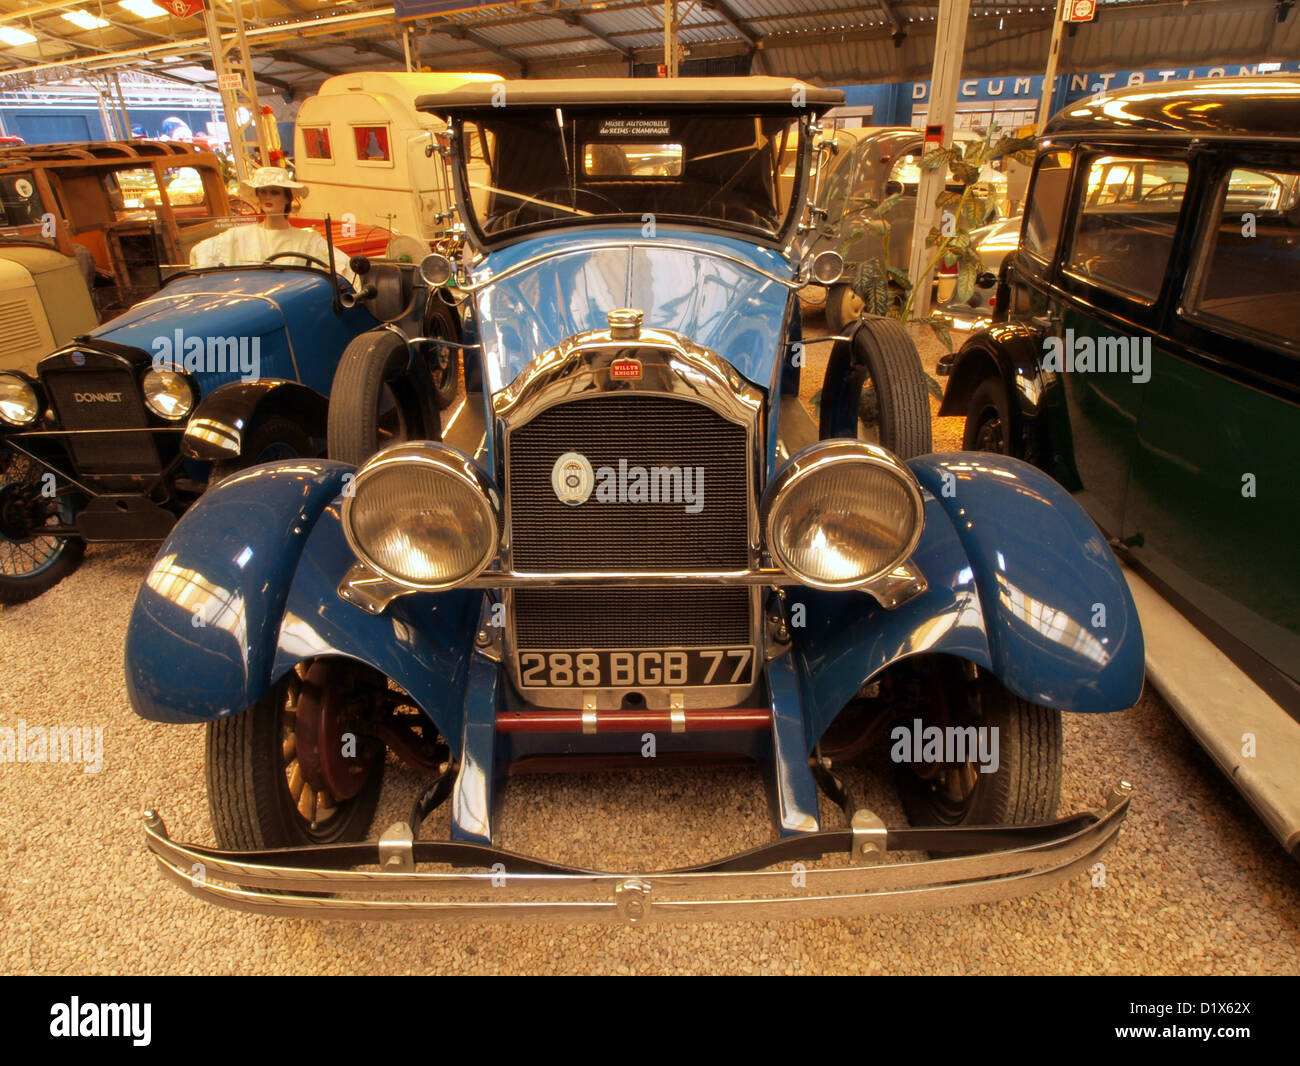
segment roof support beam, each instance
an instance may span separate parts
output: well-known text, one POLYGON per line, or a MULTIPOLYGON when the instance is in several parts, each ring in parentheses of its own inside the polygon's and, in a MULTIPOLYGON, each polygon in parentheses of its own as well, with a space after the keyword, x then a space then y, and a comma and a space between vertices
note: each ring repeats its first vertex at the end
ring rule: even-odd
POLYGON ((442 22, 435 23, 430 27, 433 32, 444 34, 458 40, 467 40, 475 44, 480 48, 520 68, 521 76, 526 76, 527 60, 505 49, 500 48, 481 34, 467 29, 460 23, 442 22))
POLYGON ((731 8, 727 0, 700 0, 701 6, 716 13, 723 23, 745 40, 751 48, 757 46, 760 38, 750 30, 743 26, 740 16, 731 8))
POLYGON ((391 60, 405 65, 405 57, 401 52, 389 46, 374 40, 360 40, 352 43, 354 48, 358 53, 367 53, 379 55, 391 60))
POLYGON ((561 15, 556 14, 566 24, 573 27, 580 28, 618 53, 625 59, 630 60, 631 56, 630 50, 618 44, 615 40, 598 29, 588 17, 571 12, 561 15))
POLYGON ((278 62, 289 64, 294 64, 321 72, 331 76, 341 73, 338 69, 296 53, 275 49, 265 53, 278 62))

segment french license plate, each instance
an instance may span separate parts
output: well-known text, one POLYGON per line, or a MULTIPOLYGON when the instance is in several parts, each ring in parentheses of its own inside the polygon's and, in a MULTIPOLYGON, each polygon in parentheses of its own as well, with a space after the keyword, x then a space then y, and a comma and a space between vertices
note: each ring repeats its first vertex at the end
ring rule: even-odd
POLYGON ((751 684, 753 673, 754 650, 749 645, 699 649, 647 650, 530 651, 518 653, 521 686, 526 688, 549 687, 615 688, 630 687, 683 687, 751 684))

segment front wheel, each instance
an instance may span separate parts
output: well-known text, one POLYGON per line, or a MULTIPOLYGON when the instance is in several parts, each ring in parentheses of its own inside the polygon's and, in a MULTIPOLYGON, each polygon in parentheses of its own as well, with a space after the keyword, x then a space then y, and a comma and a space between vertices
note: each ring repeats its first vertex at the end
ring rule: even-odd
MULTIPOLYGON (((435 399, 439 410, 444 410, 451 405, 457 395, 460 363, 458 349, 452 347, 430 344, 429 367, 434 381, 435 399)), ((432 339, 459 340, 454 311, 435 292, 430 296, 424 332, 425 336, 432 339)))
POLYGON ((214 463, 209 476, 209 486, 213 486, 235 473, 257 464, 286 459, 312 457, 315 453, 310 437, 295 421, 279 416, 271 416, 256 423, 244 441, 241 456, 237 459, 225 460, 214 463))
POLYGON ((353 339, 344 352, 333 379, 328 418, 328 458, 359 466, 379 450, 404 441, 440 439, 441 429, 434 384, 428 369, 413 361, 406 340, 393 330, 377 329, 353 339))
POLYGON ((982 382, 973 393, 968 408, 963 437, 963 449, 993 452, 1007 455, 1011 454, 1010 445, 1008 405, 1005 390, 997 379, 989 378, 982 382))
POLYGON ((378 802, 384 768, 384 745, 357 729, 351 717, 355 693, 364 679, 357 669, 339 662, 309 661, 292 670, 260 700, 244 713, 210 722, 207 727, 206 770, 210 815, 218 847, 233 851, 359 841, 367 837, 378 802))
POLYGON ((0 453, 0 603, 15 604, 32 599, 49 589, 78 568, 84 556, 85 542, 79 538, 41 533, 47 525, 70 524, 74 518, 69 496, 49 496, 47 486, 53 486, 53 480, 44 478, 39 468, 25 456, 7 451, 0 453))
POLYGON ((927 672, 917 713, 904 714, 891 728, 890 743, 900 796, 912 825, 1021 825, 1050 820, 1057 815, 1062 777, 1062 712, 1025 701, 984 672, 971 679, 965 666, 949 661, 927 672))

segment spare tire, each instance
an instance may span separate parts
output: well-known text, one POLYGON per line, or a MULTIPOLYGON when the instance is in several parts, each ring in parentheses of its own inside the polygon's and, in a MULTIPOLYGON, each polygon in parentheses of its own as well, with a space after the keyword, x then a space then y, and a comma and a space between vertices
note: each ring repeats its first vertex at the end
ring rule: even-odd
POLYGON ((820 438, 851 437, 876 442, 904 460, 932 452, 931 416, 928 389, 916 345, 897 320, 868 315, 860 320, 847 340, 836 342, 829 357, 822 392, 819 432, 820 438))

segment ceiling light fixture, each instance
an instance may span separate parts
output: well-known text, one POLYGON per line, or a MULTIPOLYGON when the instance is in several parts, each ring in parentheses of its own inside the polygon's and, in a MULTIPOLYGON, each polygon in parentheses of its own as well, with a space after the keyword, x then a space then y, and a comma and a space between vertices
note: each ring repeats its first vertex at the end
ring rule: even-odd
POLYGON ((99 29, 110 25, 107 21, 99 18, 88 11, 78 9, 63 13, 61 17, 66 21, 70 22, 85 30, 99 29))
POLYGON ((119 0, 118 6, 142 19, 151 19, 163 17, 169 13, 151 0, 119 0))
POLYGON ((5 26, 0 26, 0 40, 11 46, 20 46, 33 43, 38 39, 34 35, 15 27, 5 26))

